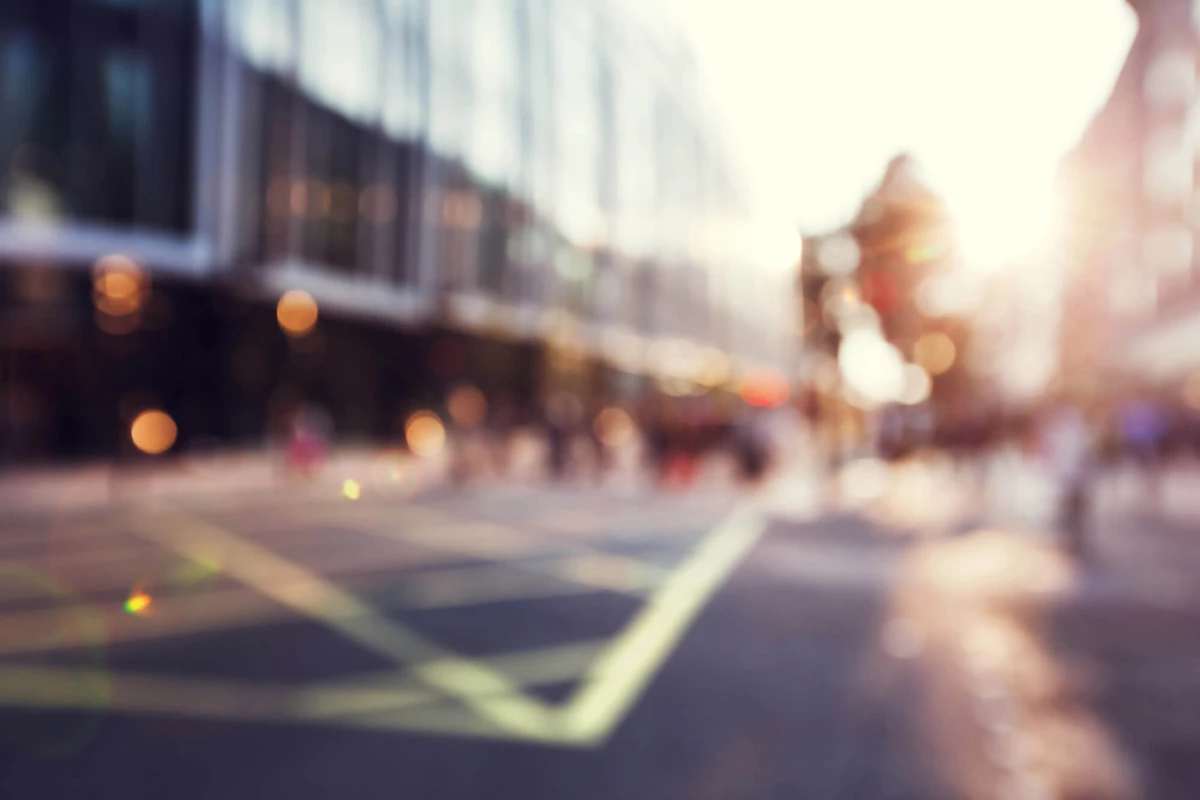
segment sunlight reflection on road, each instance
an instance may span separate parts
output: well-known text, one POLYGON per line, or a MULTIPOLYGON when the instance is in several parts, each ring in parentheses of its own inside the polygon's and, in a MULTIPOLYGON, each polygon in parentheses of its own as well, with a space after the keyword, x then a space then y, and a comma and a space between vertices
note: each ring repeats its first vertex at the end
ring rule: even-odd
POLYGON ((1057 552, 1025 538, 979 530, 962 538, 924 543, 909 556, 882 635, 881 648, 896 659, 918 660, 922 690, 918 725, 931 743, 949 781, 964 797, 1041 798, 1129 798, 1138 796, 1132 770, 1110 732, 1080 699, 1080 677, 1050 649, 1044 617, 1046 602, 1073 590, 1074 567, 1057 552))

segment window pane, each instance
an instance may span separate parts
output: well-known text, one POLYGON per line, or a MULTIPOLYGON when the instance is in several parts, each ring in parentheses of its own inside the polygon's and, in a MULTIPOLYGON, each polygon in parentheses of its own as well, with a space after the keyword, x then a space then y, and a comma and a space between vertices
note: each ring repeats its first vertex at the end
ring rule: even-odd
POLYGON ((424 90, 424 23, 420 6, 415 0, 389 0, 387 7, 388 42, 385 49, 386 75, 383 91, 383 124, 386 131, 394 137, 413 140, 422 127, 422 97, 424 90))
POLYGON ((295 30, 289 0, 226 0, 226 10, 231 40, 240 50, 249 62, 265 70, 283 73, 289 71, 294 63, 293 34, 295 30))
POLYGON ((191 148, 195 69, 196 6, 180 0, 162 4, 79 2, 18 0, 0 10, 0 162, 20 169, 5 184, 0 210, 19 216, 58 216, 176 231, 188 228, 191 205, 191 148))
POLYGON ((372 0, 303 0, 301 7, 301 41, 303 49, 300 62, 300 79, 306 89, 323 102, 353 118, 369 122, 378 117, 380 102, 380 66, 382 21, 375 13, 377 6, 372 0))

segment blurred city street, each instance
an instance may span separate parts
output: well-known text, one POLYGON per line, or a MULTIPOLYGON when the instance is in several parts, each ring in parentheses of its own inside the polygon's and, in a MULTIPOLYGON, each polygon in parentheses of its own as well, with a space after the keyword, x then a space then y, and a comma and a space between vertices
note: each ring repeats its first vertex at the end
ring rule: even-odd
MULTIPOLYGON (((935 457, 892 465, 864 459, 845 466, 834 489, 810 464, 794 464, 756 492, 739 488, 712 468, 695 485, 661 493, 630 482, 493 481, 399 493, 388 475, 348 496, 333 478, 229 492, 120 499, 83 510, 31 507, 4 515, 0 677, 0 791, 11 797, 391 796, 434 791, 441 797, 613 796, 642 797, 1137 797, 1186 797, 1195 766, 1191 709, 1200 693, 1188 668, 1200 654, 1184 634, 1200 612, 1200 583, 1181 557, 1200 558, 1172 532, 1169 518, 1193 521, 1183 474, 1168 491, 1172 513, 1135 530, 1156 545, 1134 570, 1122 558, 1132 527, 1101 526, 1095 563, 1077 568, 1035 524, 1039 509, 1032 476, 1024 504, 1002 497, 1010 528, 988 530, 993 485, 1013 490, 1012 463, 998 456, 976 478, 935 457), (1167 759, 1175 784, 1146 784, 1167 759)), ((1108 494, 1134 524, 1141 488, 1118 476, 1108 494)))
POLYGON ((749 0, 0 0, 0 800, 319 800, 323 798, 1083 800, 1193 799, 1200 776, 1200 156, 1200 0, 749 0))

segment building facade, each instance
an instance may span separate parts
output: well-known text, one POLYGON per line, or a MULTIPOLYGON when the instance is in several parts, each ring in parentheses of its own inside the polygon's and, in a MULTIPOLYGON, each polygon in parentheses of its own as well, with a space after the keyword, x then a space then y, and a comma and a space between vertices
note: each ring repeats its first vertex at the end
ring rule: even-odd
POLYGON ((1068 201, 1068 227, 1063 252, 1068 273, 1062 327, 1062 367, 1067 386, 1086 394, 1101 393, 1118 384, 1140 391, 1173 392, 1200 368, 1200 252, 1196 238, 1200 230, 1200 198, 1197 168, 1200 163, 1200 97, 1196 85, 1200 11, 1188 0, 1138 0, 1130 3, 1138 18, 1138 32, 1110 96, 1062 167, 1061 184, 1068 201))
MULTIPOLYGON (((792 364, 788 265, 756 264, 744 254, 746 209, 700 95, 688 50, 647 32, 615 3, 558 0, 12 0, 0 10, 0 266, 11 291, 0 312, 0 340, 12 419, 41 404, 47 430, 76 415, 80 441, 113 442, 104 419, 144 374, 166 404, 189 378, 174 373, 192 358, 199 430, 237 439, 263 427, 266 400, 282 386, 364 385, 328 404, 357 420, 351 431, 380 432, 394 407, 429 383, 423 350, 438 336, 459 337, 470 352, 473 378, 533 394, 554 383, 583 384, 593 393, 636 393, 659 379, 721 383, 744 370, 792 364), (89 269, 114 253, 136 261, 174 312, 122 332, 102 324, 90 290, 89 269), (309 292, 318 302, 327 339, 322 367, 295 354, 271 326, 274 300, 293 288, 309 292), (82 396, 104 381, 76 377, 97 364, 126 375, 93 410, 82 396), (240 371, 253 378, 251 387, 227 385, 240 371), (52 413, 33 395, 54 393, 52 413), (223 414, 245 424, 217 423, 223 414)), ((64 440, 33 451, 72 451, 64 440)))

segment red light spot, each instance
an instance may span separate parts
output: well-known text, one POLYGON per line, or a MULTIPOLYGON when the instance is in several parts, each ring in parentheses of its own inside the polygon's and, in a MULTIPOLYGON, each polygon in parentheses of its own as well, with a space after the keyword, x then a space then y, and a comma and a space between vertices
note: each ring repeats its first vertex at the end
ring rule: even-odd
POLYGON ((437 375, 443 377, 450 377, 461 373, 465 367, 466 357, 466 351, 461 342, 451 338, 442 338, 432 344, 429 354, 429 362, 431 370, 437 375))
POLYGON ((865 302, 871 305, 879 314, 884 314, 894 309, 897 305, 899 292, 896 281, 891 275, 876 269, 863 275, 860 281, 862 296, 865 302))
POLYGON ((773 408, 783 405, 790 398, 790 387, 786 378, 780 373, 770 370, 754 370, 746 374, 740 382, 739 393, 744 402, 755 407, 766 408, 773 408))

